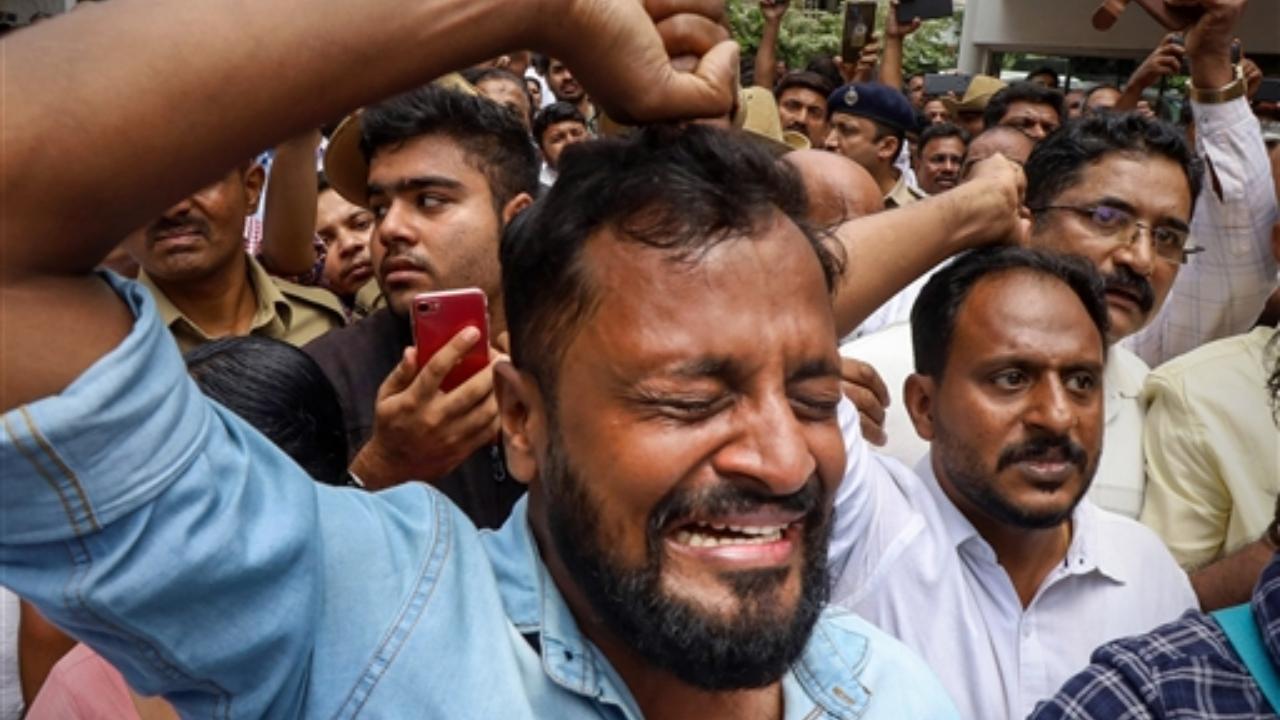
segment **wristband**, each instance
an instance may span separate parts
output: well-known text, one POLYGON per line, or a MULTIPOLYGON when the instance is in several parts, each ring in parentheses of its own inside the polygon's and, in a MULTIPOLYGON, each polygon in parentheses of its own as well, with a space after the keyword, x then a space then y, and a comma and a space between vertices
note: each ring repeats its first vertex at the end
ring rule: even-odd
POLYGON ((1200 104, 1221 104, 1245 96, 1246 86, 1242 67, 1238 64, 1233 66, 1235 78, 1225 86, 1215 89, 1204 89, 1198 88, 1193 85, 1188 85, 1188 99, 1200 104))

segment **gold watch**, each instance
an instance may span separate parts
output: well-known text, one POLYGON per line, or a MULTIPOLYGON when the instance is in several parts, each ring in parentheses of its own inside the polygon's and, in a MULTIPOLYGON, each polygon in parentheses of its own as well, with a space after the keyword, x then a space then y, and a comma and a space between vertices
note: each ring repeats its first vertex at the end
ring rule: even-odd
POLYGON ((1193 85, 1188 85, 1188 99, 1200 104, 1218 104, 1225 103, 1243 96, 1246 91, 1246 83, 1242 67, 1238 64, 1234 66, 1234 77, 1233 81, 1222 87, 1214 89, 1204 89, 1198 88, 1193 85))

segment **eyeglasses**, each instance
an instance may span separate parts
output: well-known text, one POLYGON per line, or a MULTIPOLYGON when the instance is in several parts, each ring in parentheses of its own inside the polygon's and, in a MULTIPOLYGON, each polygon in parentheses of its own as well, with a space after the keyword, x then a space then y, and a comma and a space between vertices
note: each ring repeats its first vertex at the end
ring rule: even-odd
POLYGON ((1016 129, 1028 135, 1033 134, 1032 131, 1038 128, 1042 134, 1046 136, 1051 134, 1057 130, 1060 126, 1056 121, 1047 120, 1029 116, 1020 116, 1009 118, 1001 122, 1001 125, 1016 129))
POLYGON ((1150 235, 1156 255, 1165 261, 1175 264, 1185 264, 1191 255, 1203 251, 1202 247, 1188 247, 1189 230, 1171 225, 1160 225, 1154 226, 1138 220, 1132 212, 1123 208, 1103 203, 1083 206, 1067 205, 1052 205, 1030 208, 1031 212, 1037 214, 1054 210, 1071 212, 1083 218, 1099 231, 1101 236, 1111 241, 1116 245, 1132 245, 1137 239, 1141 228, 1150 235))

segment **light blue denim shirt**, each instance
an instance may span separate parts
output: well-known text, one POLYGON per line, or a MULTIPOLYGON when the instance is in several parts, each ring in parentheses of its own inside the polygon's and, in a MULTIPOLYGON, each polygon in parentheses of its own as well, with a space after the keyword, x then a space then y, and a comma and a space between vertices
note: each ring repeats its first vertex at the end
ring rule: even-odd
MULTIPOLYGON (((590 718, 640 718, 636 701, 603 654, 582 634, 537 552, 523 501, 497 532, 478 532, 444 496, 418 483, 376 494, 317 485, 281 451, 230 412, 203 397, 187 376, 182 361, 145 289, 114 277, 110 280, 138 318, 131 335, 60 394, 5 413, 0 451, 0 582, 35 602, 50 618, 99 651, 143 694, 164 693, 185 716, 217 718, 289 717, 590 718)), ((905 647, 851 614, 827 611, 783 683, 786 718, 952 718, 958 716, 934 675, 905 647)))

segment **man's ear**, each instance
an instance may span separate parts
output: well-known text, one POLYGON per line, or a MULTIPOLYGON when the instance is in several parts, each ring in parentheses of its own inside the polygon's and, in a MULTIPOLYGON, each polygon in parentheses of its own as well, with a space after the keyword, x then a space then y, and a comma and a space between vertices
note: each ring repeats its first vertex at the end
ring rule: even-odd
POLYGON ((260 163, 253 161, 243 171, 243 183, 246 195, 245 195, 247 211, 247 215, 256 214, 265 182, 265 170, 260 163))
POLYGON ((503 226, 508 224, 521 212, 526 209, 533 203, 533 199, 531 195, 522 191, 505 204, 502 211, 502 220, 503 226))
POLYGON ((920 438, 930 442, 935 439, 934 424, 934 403, 936 388, 935 380, 931 377, 917 373, 908 376, 904 385, 904 399, 905 407, 920 438))
POLYGON ((543 456, 548 436, 546 411, 540 388, 531 374, 519 370, 508 360, 501 360, 494 367, 494 387, 499 406, 500 419, 507 465, 511 475, 527 485, 538 478, 539 458, 543 456))
POLYGON ((892 162, 895 157, 902 142, 896 136, 890 135, 886 135, 877 141, 878 147, 878 154, 885 162, 892 162))

